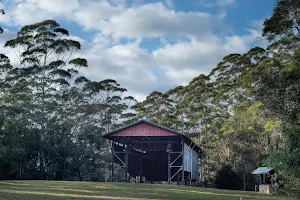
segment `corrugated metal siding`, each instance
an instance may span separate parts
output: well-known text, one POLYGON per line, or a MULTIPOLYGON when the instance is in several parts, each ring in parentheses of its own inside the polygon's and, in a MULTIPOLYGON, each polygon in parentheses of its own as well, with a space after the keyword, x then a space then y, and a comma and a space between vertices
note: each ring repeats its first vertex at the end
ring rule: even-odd
POLYGON ((145 123, 142 123, 135 125, 121 130, 114 133, 110 136, 175 136, 178 135, 170 131, 165 130, 149 124, 145 123))
POLYGON ((192 156, 192 179, 198 180, 198 165, 199 167, 198 162, 198 157, 199 159, 198 154, 198 152, 197 154, 194 150, 192 156))
POLYGON ((184 170, 188 172, 191 172, 191 175, 192 179, 198 179, 198 153, 190 148, 187 144, 184 144, 184 170))

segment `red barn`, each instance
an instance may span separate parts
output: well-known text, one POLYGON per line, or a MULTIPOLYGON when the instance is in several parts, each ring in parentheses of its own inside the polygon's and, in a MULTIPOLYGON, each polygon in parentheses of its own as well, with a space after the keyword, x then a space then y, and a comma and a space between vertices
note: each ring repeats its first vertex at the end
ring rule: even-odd
POLYGON ((199 154, 201 150, 188 136, 171 129, 158 124, 143 120, 141 120, 116 130, 115 130, 104 135, 104 137, 110 140, 112 145, 112 182, 114 174, 113 168, 114 163, 118 164, 125 169, 125 182, 129 181, 129 177, 133 177, 138 176, 143 177, 147 180, 152 182, 157 181, 166 181, 169 183, 173 181, 180 181, 183 183, 197 181, 198 177, 198 166, 199 154))

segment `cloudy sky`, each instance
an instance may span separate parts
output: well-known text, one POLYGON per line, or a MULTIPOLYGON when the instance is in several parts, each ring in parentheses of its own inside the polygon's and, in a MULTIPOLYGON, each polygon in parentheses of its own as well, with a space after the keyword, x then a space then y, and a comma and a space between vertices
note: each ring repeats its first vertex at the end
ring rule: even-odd
POLYGON ((276 0, 1 0, 0 7, 5 9, 6 15, 0 16, 0 22, 5 31, 0 37, 0 51, 9 55, 14 56, 8 49, 4 49, 3 45, 6 40, 14 38, 19 28, 25 25, 48 19, 54 19, 64 28, 68 29, 71 36, 82 43, 81 57, 85 57, 89 63, 89 67, 81 71, 86 77, 97 81, 109 78, 117 81, 128 90, 128 95, 132 95, 139 100, 143 100, 149 93, 155 90, 164 92, 178 85, 186 85, 194 77, 202 73, 207 74, 226 55, 230 53, 244 53, 252 47, 265 45, 265 41, 261 38, 260 33, 263 20, 270 16, 276 0))

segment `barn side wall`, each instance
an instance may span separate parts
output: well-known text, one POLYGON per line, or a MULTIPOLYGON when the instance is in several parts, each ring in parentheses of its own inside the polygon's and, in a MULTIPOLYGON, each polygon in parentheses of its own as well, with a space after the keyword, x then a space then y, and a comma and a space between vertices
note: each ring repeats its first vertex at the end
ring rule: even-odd
POLYGON ((184 146, 184 171, 190 172, 191 174, 191 178, 197 180, 198 180, 198 153, 190 147, 185 143, 184 146))

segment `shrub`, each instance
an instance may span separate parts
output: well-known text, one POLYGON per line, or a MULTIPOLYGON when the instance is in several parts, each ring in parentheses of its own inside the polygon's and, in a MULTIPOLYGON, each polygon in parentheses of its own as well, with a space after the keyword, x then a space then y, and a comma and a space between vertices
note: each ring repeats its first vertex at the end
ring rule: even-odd
POLYGON ((240 177, 232 170, 231 166, 225 166, 221 168, 217 173, 215 182, 216 188, 221 189, 229 189, 233 190, 240 189, 240 188, 242 181, 240 177))

